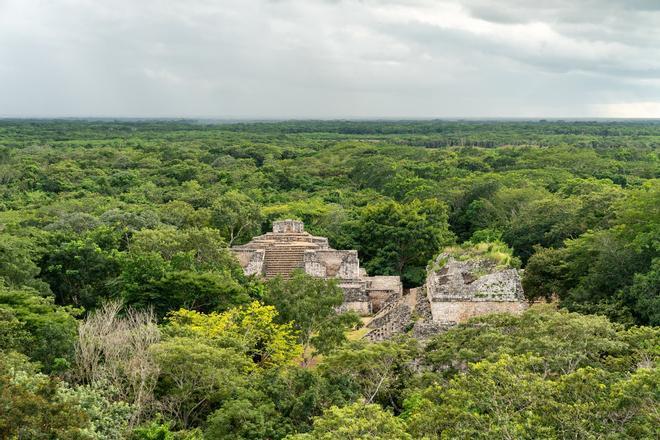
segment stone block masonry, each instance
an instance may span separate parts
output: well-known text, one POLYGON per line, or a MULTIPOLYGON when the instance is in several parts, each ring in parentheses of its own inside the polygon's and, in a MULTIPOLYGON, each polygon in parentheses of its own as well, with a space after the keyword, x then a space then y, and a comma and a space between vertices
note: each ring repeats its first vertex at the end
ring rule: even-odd
POLYGON ((288 279, 296 269, 301 269, 310 275, 326 279, 336 279, 344 292, 344 302, 342 309, 355 311, 362 315, 369 315, 378 310, 383 302, 392 296, 399 297, 402 293, 402 285, 399 277, 369 277, 360 267, 357 250, 337 250, 330 248, 327 238, 314 236, 304 231, 304 222, 288 219, 274 222, 272 231, 254 238, 249 243, 231 248, 247 275, 256 275, 269 279, 278 276, 288 279))
POLYGON ((434 322, 446 325, 453 325, 466 321, 470 318, 490 313, 520 313, 527 308, 527 303, 520 301, 476 301, 462 300, 464 301, 436 302, 431 303, 431 310, 434 322))
POLYGON ((463 322, 472 317, 488 313, 508 312, 513 313, 521 312, 527 308, 527 304, 524 300, 523 291, 518 270, 509 268, 498 268, 493 262, 483 258, 476 258, 464 261, 459 260, 448 254, 442 254, 436 260, 436 266, 441 265, 442 267, 429 270, 425 287, 428 299, 430 303, 433 322, 445 325, 450 325, 463 322))
POLYGON ((261 274, 263 271, 263 266, 265 255, 265 251, 262 249, 231 249, 243 268, 246 275, 250 275, 261 274))
POLYGON ((459 260, 448 254, 441 254, 429 269, 425 285, 419 288, 411 289, 409 293, 394 301, 386 301, 368 325, 370 330, 365 337, 372 341, 387 339, 397 334, 409 331, 419 339, 425 339, 473 317, 490 313, 521 313, 529 306, 524 300, 519 272, 515 269, 499 267, 493 262, 484 258, 473 258, 465 261, 459 260))

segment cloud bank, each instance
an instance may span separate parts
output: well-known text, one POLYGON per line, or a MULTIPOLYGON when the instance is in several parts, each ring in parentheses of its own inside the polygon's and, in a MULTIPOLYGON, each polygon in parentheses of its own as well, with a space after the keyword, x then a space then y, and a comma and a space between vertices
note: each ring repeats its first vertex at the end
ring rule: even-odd
POLYGON ((0 0, 0 116, 93 116, 265 118, 426 117, 660 117, 660 2, 655 0, 546 0, 543 5, 525 0, 195 0, 0 0))

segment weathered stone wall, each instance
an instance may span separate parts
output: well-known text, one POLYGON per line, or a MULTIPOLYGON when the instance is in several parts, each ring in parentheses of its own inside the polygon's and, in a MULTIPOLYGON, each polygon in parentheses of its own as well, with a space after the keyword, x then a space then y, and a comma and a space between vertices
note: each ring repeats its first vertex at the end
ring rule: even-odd
POLYGON ((255 275, 263 273, 263 266, 265 254, 265 250, 261 249, 233 248, 232 251, 239 261, 240 265, 243 267, 245 275, 255 275))
POLYGON ((372 309, 373 313, 377 313, 392 295, 392 291, 382 290, 374 290, 370 289, 366 292, 368 292, 369 299, 372 305, 372 309))
POLYGON ((431 302, 431 310, 434 322, 443 325, 449 325, 461 323, 473 317, 485 314, 506 312, 511 313, 521 313, 527 308, 527 304, 519 301, 453 301, 449 302, 431 302))
POLYGON ((357 301, 368 301, 368 296, 366 293, 365 282, 358 280, 350 280, 343 282, 339 282, 338 285, 340 287, 344 290, 344 297, 346 301, 354 302, 357 301))
POLYGON ((401 281, 399 276, 373 276, 364 278, 367 282, 367 288, 375 290, 388 291, 398 294, 399 296, 403 293, 403 289, 401 281))
POLYGON ((344 303, 342 306, 341 310, 352 310, 363 316, 371 315, 372 309, 368 294, 366 292, 365 282, 360 280, 349 280, 345 282, 339 282, 339 287, 344 291, 344 303))
POLYGON ((288 220, 275 221, 273 224, 273 233, 304 233, 304 223, 301 221, 286 219, 288 220))
POLYGON ((317 249, 319 250, 305 250, 304 263, 305 272, 313 276, 328 278, 353 279, 358 280, 360 276, 359 264, 357 251, 349 250, 317 249))
POLYGON ((427 276, 426 286, 430 301, 441 301, 468 299, 472 301, 488 300, 511 301, 518 301, 523 299, 523 292, 518 271, 514 269, 508 269, 496 270, 485 262, 481 260, 473 261, 458 261, 449 257, 440 270, 430 270, 427 276))
POLYGON ((493 262, 482 258, 477 258, 466 261, 460 261, 448 255, 440 255, 436 261, 436 266, 442 266, 429 271, 425 287, 428 299, 430 303, 433 322, 441 324, 453 324, 462 322, 475 316, 489 313, 506 312, 517 313, 527 309, 527 303, 525 302, 519 272, 515 269, 505 269, 497 267, 493 262))
POLYGON ((340 306, 339 310, 340 312, 351 311, 355 311, 358 315, 363 316, 367 316, 371 315, 371 308, 369 302, 361 301, 346 301, 340 306))
MULTIPOLYGON (((518 270, 499 267, 492 261, 481 258, 466 260, 458 260, 447 254, 442 254, 427 273, 427 281, 424 287, 413 289, 401 297, 394 296, 383 303, 381 308, 368 325, 372 330, 364 337, 373 341, 387 339, 398 333, 410 331, 415 338, 425 339, 478 315, 503 312, 520 313, 528 307, 524 299, 518 270)), ((379 305, 377 301, 373 301, 375 308, 379 305)))
POLYGON ((373 313, 377 313, 388 300, 400 297, 403 293, 403 288, 399 276, 374 276, 362 278, 367 282, 367 291, 372 307, 373 313))
POLYGON ((326 270, 325 266, 318 257, 316 250, 306 250, 303 257, 304 265, 304 269, 306 273, 312 276, 326 278, 326 270))
POLYGON ((329 244, 328 239, 324 237, 312 236, 310 241, 320 249, 329 249, 329 244))

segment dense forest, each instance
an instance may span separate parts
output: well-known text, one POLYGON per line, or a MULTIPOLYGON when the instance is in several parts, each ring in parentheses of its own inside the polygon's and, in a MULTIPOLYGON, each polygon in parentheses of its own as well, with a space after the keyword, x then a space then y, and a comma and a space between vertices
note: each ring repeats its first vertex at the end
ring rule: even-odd
POLYGON ((496 439, 660 438, 660 131, 659 122, 515 121, 312 121, 219 123, 211 121, 0 120, 0 438, 5 439, 496 439), (494 314, 477 318, 422 342, 407 336, 373 344, 359 339, 360 320, 351 313, 336 313, 343 298, 337 284, 303 275, 267 281, 246 276, 228 249, 268 230, 275 219, 302 219, 308 232, 327 237, 335 249, 356 249, 369 275, 400 275, 406 288, 424 283, 427 264, 448 245, 487 242, 506 248, 522 271, 525 294, 534 305, 520 316, 494 314))

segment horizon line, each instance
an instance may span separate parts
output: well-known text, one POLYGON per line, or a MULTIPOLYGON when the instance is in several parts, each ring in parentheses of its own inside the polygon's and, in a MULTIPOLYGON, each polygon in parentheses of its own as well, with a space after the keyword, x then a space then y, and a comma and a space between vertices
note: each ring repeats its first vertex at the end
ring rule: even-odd
POLYGON ((534 121, 571 122, 575 121, 614 122, 622 121, 641 122, 660 122, 660 117, 615 117, 593 116, 508 116, 489 117, 435 116, 379 116, 357 117, 353 116, 337 117, 272 117, 218 116, 22 116, 0 115, 0 121, 28 121, 32 120, 47 121, 163 121, 200 121, 234 123, 242 123, 246 122, 257 123, 282 122, 395 122, 399 121, 412 122, 418 121, 422 122, 441 121, 456 122, 465 121, 474 122, 505 121, 534 121))

